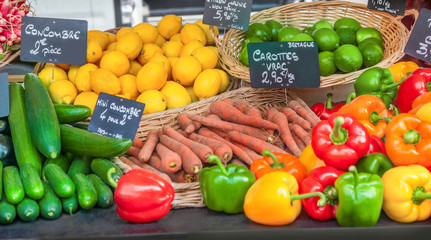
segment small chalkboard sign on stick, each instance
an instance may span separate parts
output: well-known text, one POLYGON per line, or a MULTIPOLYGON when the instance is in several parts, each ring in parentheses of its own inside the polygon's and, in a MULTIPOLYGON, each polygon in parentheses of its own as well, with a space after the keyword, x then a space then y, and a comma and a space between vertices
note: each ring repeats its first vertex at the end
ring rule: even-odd
POLYGON ((145 106, 145 104, 143 103, 119 97, 101 92, 99 96, 92 116, 87 130, 93 132, 114 138, 125 139, 129 139, 133 140, 137 131, 145 106))
POLYGON ((406 4, 406 0, 368 0, 367 8, 370 9, 389 13, 393 15, 404 15, 406 4))
POLYGON ((252 4, 252 0, 205 0, 204 10, 203 17, 203 23, 206 24, 221 27, 242 30, 248 30, 250 18, 252 4))
POLYGON ((0 73, 0 117, 5 117, 9 115, 9 94, 8 77, 8 73, 0 73))
POLYGON ((404 50, 405 53, 411 56, 422 60, 431 63, 431 10, 426 9, 422 8, 420 12, 419 16, 414 26, 404 50))
POLYGON ((277 42, 249 43, 247 44, 249 64, 251 87, 256 88, 316 88, 320 87, 320 73, 319 68, 317 43, 314 41, 294 41, 292 42, 277 42))
POLYGON ((87 39, 88 22, 84 20, 75 20, 51 18, 31 17, 22 17, 21 38, 21 50, 20 57, 21 61, 30 62, 37 62, 82 65, 86 63, 87 39))

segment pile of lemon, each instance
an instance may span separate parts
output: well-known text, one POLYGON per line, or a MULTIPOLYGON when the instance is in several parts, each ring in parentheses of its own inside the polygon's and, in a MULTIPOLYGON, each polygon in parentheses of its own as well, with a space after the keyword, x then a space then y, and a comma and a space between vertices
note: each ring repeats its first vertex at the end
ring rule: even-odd
MULTIPOLYGON (((141 23, 131 27, 121 28, 116 34, 95 30, 87 31, 87 52, 85 65, 46 64, 44 68, 40 71, 39 76, 47 88, 54 103, 84 105, 94 110, 99 92, 103 92, 113 95, 145 103, 144 114, 158 112, 187 105, 193 102, 214 96, 227 90, 230 83, 227 73, 220 69, 218 62, 217 49, 214 45, 214 40, 209 33, 210 26, 203 24, 201 20, 183 25, 181 17, 173 15, 165 15, 156 26, 146 23, 141 23)), ((219 31, 214 27, 217 36, 219 31)))

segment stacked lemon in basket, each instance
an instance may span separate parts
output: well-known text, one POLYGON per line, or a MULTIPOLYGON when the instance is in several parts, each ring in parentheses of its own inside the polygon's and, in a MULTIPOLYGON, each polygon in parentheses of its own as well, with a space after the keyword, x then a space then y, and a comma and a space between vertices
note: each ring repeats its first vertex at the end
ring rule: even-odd
MULTIPOLYGON (((146 23, 141 23, 131 27, 122 28, 114 34, 97 30, 90 30, 87 34, 87 47, 86 64, 81 66, 77 65, 48 64, 40 71, 39 76, 47 88, 53 101, 56 103, 85 105, 94 109, 99 93, 103 92, 125 98, 142 102, 146 104, 144 114, 152 113, 183 106, 202 99, 214 96, 227 90, 230 84, 229 78, 226 71, 219 69, 217 51, 209 31, 210 26, 203 24, 201 19, 194 23, 187 23, 183 25, 182 18, 174 15, 165 15, 156 26, 146 23)), ((219 31, 214 27, 217 35, 219 31)))

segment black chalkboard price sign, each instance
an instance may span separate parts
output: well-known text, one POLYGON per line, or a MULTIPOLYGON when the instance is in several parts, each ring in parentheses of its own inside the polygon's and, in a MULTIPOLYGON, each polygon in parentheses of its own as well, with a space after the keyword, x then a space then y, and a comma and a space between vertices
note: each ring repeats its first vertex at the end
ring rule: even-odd
POLYGON ((367 8, 375 10, 389 13, 393 15, 404 15, 406 3, 406 0, 368 0, 367 8))
POLYGON ((84 20, 73 20, 52 18, 30 17, 22 17, 21 38, 21 53, 20 57, 21 61, 32 62, 38 62, 82 65, 86 63, 87 35, 88 23, 84 20))
POLYGON ((241 30, 248 30, 252 4, 252 0, 205 0, 204 10, 203 17, 203 23, 205 24, 227 28, 231 28, 241 30))
POLYGON ((131 100, 100 92, 99 96, 92 116, 87 130, 93 132, 114 138, 125 139, 129 139, 133 140, 137 131, 138 126, 144 110, 145 104, 131 100))
POLYGON ((422 60, 431 63, 431 10, 426 9, 422 8, 420 12, 419 16, 414 26, 404 50, 405 53, 411 56, 422 60))
POLYGON ((275 42, 253 43, 248 43, 247 47, 248 51, 249 66, 250 72, 251 87, 256 88, 318 88, 320 85, 320 73, 319 68, 317 43, 314 41, 296 41, 292 42, 275 42))
POLYGON ((5 117, 9 115, 9 94, 8 77, 8 73, 0 73, 0 117, 5 117))

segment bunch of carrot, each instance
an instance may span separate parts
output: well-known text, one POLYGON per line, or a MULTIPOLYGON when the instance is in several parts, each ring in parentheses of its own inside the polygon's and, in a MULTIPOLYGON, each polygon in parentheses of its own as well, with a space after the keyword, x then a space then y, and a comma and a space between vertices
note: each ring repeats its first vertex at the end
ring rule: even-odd
POLYGON ((299 157, 303 150, 311 141, 311 131, 313 127, 319 120, 314 114, 304 108, 298 101, 292 100, 283 109, 270 108, 264 112, 252 105, 246 100, 239 101, 234 103, 229 98, 211 103, 209 113, 205 115, 197 115, 182 113, 177 116, 177 124, 182 129, 177 130, 168 126, 157 129, 150 130, 144 143, 137 136, 126 155, 119 159, 133 168, 142 168, 150 170, 173 182, 189 182, 198 181, 198 176, 201 169, 209 164, 207 156, 211 154, 217 155, 224 164, 231 163, 249 167, 253 161, 263 157, 259 154, 265 149, 275 152, 288 153, 299 157))

